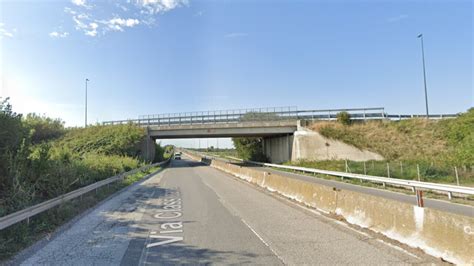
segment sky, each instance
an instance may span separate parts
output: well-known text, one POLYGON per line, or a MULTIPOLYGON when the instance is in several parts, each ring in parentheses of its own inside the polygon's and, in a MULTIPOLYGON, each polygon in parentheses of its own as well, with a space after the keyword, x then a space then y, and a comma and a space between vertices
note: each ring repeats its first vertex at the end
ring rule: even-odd
MULTIPOLYGON (((135 118, 140 115, 211 110, 282 106, 295 106, 299 109, 382 107, 390 114, 423 114, 425 110, 420 40, 416 36, 422 32, 424 39, 429 106, 431 113, 458 113, 474 106, 473 72, 473 1, 398 1, 370 0, 361 1, 275 0, 216 0, 212 1, 178 0, 129 0, 123 1, 101 0, 44 1, 0 0, 0 97, 9 97, 15 111, 22 113, 34 112, 65 120, 67 126, 84 126, 85 79, 88 78, 88 123, 135 118)), ((162 142, 197 148, 199 142, 193 139, 162 142)), ((216 139, 200 140, 201 146, 218 144, 216 139)), ((230 139, 219 140, 220 147, 231 147, 230 139)))

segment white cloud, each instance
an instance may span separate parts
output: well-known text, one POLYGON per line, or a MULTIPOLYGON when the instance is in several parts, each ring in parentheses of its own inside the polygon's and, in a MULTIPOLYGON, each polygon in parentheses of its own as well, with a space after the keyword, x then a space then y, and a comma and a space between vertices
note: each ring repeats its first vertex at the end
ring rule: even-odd
POLYGON ((91 7, 90 5, 87 5, 86 0, 71 0, 71 4, 72 3, 77 6, 84 7, 88 9, 92 8, 91 7))
POLYGON ((98 36, 97 35, 98 24, 94 22, 90 23, 89 22, 89 26, 87 30, 85 30, 85 34, 92 37, 98 36))
POLYGON ((13 32, 17 31, 15 30, 17 29, 9 30, 5 29, 4 25, 5 25, 4 23, 0 23, 0 39, 2 39, 4 37, 12 38, 13 36, 13 32))
POLYGON ((76 15, 78 13, 69 7, 65 7, 64 10, 64 12, 72 15, 76 15))
POLYGON ((117 31, 123 31, 123 27, 133 27, 139 24, 141 22, 137 19, 124 19, 116 17, 105 22, 104 24, 105 24, 111 29, 117 31))
POLYGON ((201 17, 204 13, 204 11, 199 11, 195 13, 194 16, 197 17, 201 17))
POLYGON ((84 32, 84 34, 88 36, 93 37, 97 36, 98 32, 97 30, 100 26, 95 22, 89 22, 90 20, 89 16, 85 14, 80 14, 76 16, 73 16, 73 20, 76 22, 75 28, 84 32))
POLYGON ((60 32, 54 31, 50 33, 49 32, 49 36, 53 38, 64 38, 68 36, 70 34, 67 32, 60 32))
MULTIPOLYGON (((114 3, 114 1, 96 1, 92 7, 90 0, 70 0, 75 6, 64 7, 64 12, 71 16, 76 30, 83 32, 85 35, 93 37, 97 36, 101 36, 111 31, 125 31, 126 28, 131 28, 140 25, 154 26, 157 16, 161 14, 182 6, 187 6, 190 0, 128 0, 118 3, 114 3), (87 10, 83 9, 84 6, 87 10)), ((202 15, 201 11, 198 15, 202 15)))
POLYGON ((223 35, 227 38, 237 38, 249 36, 248 35, 247 33, 237 32, 232 32, 234 33, 230 33, 223 35))
POLYGON ((400 21, 405 19, 408 18, 408 15, 404 14, 399 15, 394 17, 391 17, 387 19, 387 22, 392 23, 400 21))
POLYGON ((189 4, 189 0, 136 0, 136 4, 140 7, 144 8, 148 14, 155 14, 164 12, 169 11, 178 7, 185 6, 189 4))

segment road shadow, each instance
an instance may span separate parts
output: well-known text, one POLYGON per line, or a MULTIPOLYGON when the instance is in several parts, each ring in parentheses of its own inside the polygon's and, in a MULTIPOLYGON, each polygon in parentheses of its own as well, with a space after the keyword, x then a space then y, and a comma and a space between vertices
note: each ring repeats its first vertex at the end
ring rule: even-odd
POLYGON ((145 265, 198 265, 221 264, 251 264, 258 255, 253 253, 228 251, 219 251, 206 248, 198 248, 194 246, 181 244, 176 244, 174 245, 161 246, 144 253, 140 260, 133 262, 124 259, 122 265, 131 265, 126 263, 145 265))
MULTIPOLYGON (((110 229, 114 234, 114 239, 129 239, 129 243, 125 253, 121 261, 121 265, 155 265, 210 264, 250 264, 259 255, 249 252, 243 252, 222 250, 218 250, 207 248, 202 248, 180 242, 167 244, 148 248, 146 247, 151 241, 149 237, 151 231, 157 230, 160 224, 153 218, 153 214, 158 210, 162 210, 164 206, 162 202, 151 204, 148 201, 163 198, 170 193, 176 192, 176 190, 171 188, 152 187, 148 188, 144 187, 139 190, 135 191, 134 196, 124 201, 123 206, 111 213, 106 213, 102 214, 106 217, 106 222, 112 224, 110 229), (141 212, 142 217, 138 220, 127 220, 132 212, 141 212), (127 227, 120 231, 113 227, 127 227), (134 207, 140 208, 144 207, 143 211, 134 207)), ((191 224, 197 221, 186 220, 180 221, 184 224, 191 224)), ((177 236, 183 236, 181 233, 177 236)))

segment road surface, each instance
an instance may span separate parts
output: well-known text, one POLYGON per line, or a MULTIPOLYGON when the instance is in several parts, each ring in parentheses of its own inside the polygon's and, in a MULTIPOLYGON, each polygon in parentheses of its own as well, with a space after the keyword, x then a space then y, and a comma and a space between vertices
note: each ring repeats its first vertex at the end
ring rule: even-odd
POLYGON ((261 190, 220 171, 190 160, 172 161, 168 168, 139 184, 132 186, 101 204, 69 226, 64 228, 49 240, 34 246, 16 260, 24 265, 126 265, 207 264, 263 264, 267 265, 296 264, 401 264, 438 263, 442 262, 419 251, 399 247, 382 240, 367 232, 363 232, 261 190))

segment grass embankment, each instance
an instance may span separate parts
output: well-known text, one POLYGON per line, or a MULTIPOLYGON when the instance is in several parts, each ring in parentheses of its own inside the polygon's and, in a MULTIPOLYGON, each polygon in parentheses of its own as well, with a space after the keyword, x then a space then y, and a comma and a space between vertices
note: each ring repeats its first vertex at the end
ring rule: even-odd
MULTIPOLYGON (((456 183, 455 171, 454 166, 458 171, 460 185, 474 185, 474 108, 456 118, 441 120, 411 119, 400 121, 371 121, 345 125, 335 122, 321 122, 313 124, 311 128, 326 137, 342 141, 353 146, 381 154, 387 160, 382 162, 367 162, 364 168, 364 163, 358 162, 348 162, 349 171, 355 173, 366 173, 371 175, 388 176, 388 167, 390 171, 390 176, 395 178, 412 179, 418 179, 418 166, 421 181, 456 183)), ((291 164, 307 167, 341 171, 346 171, 345 161, 299 161, 291 164)))
POLYGON ((31 219, 29 224, 26 222, 21 222, 6 229, 0 233, 0 262, 8 259, 14 255, 19 251, 45 237, 49 238, 56 228, 66 223, 79 214, 94 206, 98 203, 121 189, 130 185, 140 180, 147 175, 158 171, 161 167, 154 167, 144 171, 127 176, 122 182, 116 182, 92 192, 85 194, 82 198, 74 199, 36 216, 31 219))
MULTIPOLYGON (((0 101, 0 217, 39 203, 112 176, 141 166, 145 163, 140 159, 141 151, 141 143, 145 136, 145 132, 142 128, 132 125, 104 126, 93 126, 86 128, 65 129, 61 120, 48 118, 30 114, 25 117, 12 111, 12 107, 7 100, 0 101)), ((21 223, 0 231, 0 259, 4 259, 12 255, 16 251, 30 243, 40 235, 50 232, 57 226, 91 205, 94 200, 85 200, 73 203, 68 203, 31 219, 30 224, 21 223)), ((157 146, 157 159, 163 158, 164 149, 157 146)), ((108 193, 99 193, 94 199, 98 200, 108 193)))

